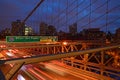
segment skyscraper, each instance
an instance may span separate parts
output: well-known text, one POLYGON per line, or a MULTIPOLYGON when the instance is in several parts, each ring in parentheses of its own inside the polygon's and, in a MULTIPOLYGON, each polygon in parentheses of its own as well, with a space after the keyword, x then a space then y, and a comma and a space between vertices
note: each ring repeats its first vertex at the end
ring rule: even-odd
POLYGON ((24 22, 23 24, 20 20, 16 20, 18 21, 12 22, 12 26, 11 33, 13 36, 17 36, 24 35, 25 29, 24 22))
POLYGON ((42 22, 40 24, 40 35, 45 36, 48 30, 48 25, 46 23, 42 22))

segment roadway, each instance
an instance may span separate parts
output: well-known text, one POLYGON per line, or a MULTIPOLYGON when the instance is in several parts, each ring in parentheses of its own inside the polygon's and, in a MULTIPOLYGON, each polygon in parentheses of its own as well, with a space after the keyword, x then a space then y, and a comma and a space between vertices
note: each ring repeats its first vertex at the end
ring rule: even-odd
MULTIPOLYGON (((56 62, 49 62, 51 63, 46 63, 30 65, 25 65, 26 70, 21 70, 20 75, 19 74, 18 72, 19 77, 20 76, 22 76, 29 80, 31 79, 32 80, 41 80, 39 79, 44 80, 44 79, 47 80, 57 80, 61 79, 66 80, 83 80, 92 78, 81 74, 78 74, 81 72, 74 71, 73 67, 71 70, 68 66, 67 68, 57 64, 54 63, 56 62), (42 69, 41 67, 42 64, 42 69)), ((14 63, 25 62, 25 64, 36 63, 37 61, 37 63, 41 61, 51 60, 61 58, 74 56, 82 54, 90 53, 98 51, 104 51, 102 50, 112 49, 120 47, 120 45, 115 45, 117 46, 111 46, 103 48, 100 48, 88 50, 76 52, 72 52, 64 54, 58 54, 53 56, 49 55, 44 56, 32 57, 30 56, 36 56, 30 53, 26 53, 24 50, 20 50, 16 48, 12 49, 7 49, 1 50, 1 54, 0 56, 1 60, 5 61, 5 64, 10 64, 14 63), (14 58, 19 58, 17 59, 12 59, 14 58), (30 57, 31 58, 26 58, 26 57, 30 57), (23 59, 18 59, 21 58, 23 59), (11 59, 13 60, 10 60, 11 59)), ((93 79, 90 80, 94 80, 95 80, 95 78, 93 79)), ((28 45, 27 47, 29 47, 28 45)), ((17 80, 17 77, 16 78, 17 80)))
MULTIPOLYGON (((68 67, 65 65, 57 61, 49 61, 51 62, 46 62, 42 63, 44 62, 32 64, 26 65, 24 65, 21 69, 14 78, 15 79, 20 78, 20 75, 23 77, 25 78, 22 80, 34 80, 32 79, 37 80, 97 80, 97 79, 87 76, 86 76, 82 74, 78 72, 80 71, 75 71, 69 67, 68 67)), ((19 80, 21 79, 17 79, 19 80)))

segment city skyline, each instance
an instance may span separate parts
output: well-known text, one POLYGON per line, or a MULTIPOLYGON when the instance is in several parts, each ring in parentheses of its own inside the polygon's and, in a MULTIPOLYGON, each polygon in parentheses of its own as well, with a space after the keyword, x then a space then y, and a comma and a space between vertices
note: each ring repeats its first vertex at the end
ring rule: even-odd
MULTIPOLYGON (((42 22, 42 21, 50 25, 51 25, 55 26, 58 31, 61 30, 68 32, 69 28, 69 24, 70 25, 76 22, 77 22, 78 26, 78 32, 83 29, 86 28, 99 28, 100 26, 100 29, 106 31, 110 31, 115 32, 116 29, 119 28, 120 24, 120 19, 119 21, 120 16, 119 12, 120 4, 120 0, 108 0, 108 2, 104 0, 97 1, 97 0, 89 0, 72 0, 68 2, 68 0, 45 0, 41 5, 33 14, 28 20, 26 23, 28 26, 32 26, 32 27, 38 34, 39 30, 40 22, 42 22), (99 6, 98 10, 95 9, 99 6), (106 24, 107 22, 107 26, 106 28, 106 24), (88 8, 84 8, 87 7, 88 5, 88 8), (105 12, 108 11, 108 13, 105 12), (91 7, 90 4, 91 3, 91 7), (78 6, 75 6, 76 5, 78 6)), ((27 1, 21 0, 1 0, 0 2, 1 10, 2 10, 0 14, 0 30, 1 30, 7 27, 7 28, 11 28, 11 24, 12 22, 18 20, 16 19, 22 20, 25 18, 36 5, 39 1, 39 0, 34 1, 32 0, 25 0, 27 1)))
POLYGON ((0 58, 0 80, 57 80, 114 80, 120 80, 120 0, 0 0, 0 58))

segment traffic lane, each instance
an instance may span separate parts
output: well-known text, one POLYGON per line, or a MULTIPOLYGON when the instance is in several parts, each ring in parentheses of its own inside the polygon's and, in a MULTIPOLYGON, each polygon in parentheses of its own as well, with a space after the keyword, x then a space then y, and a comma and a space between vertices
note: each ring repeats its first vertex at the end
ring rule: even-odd
POLYGON ((77 77, 66 72, 62 72, 64 71, 58 67, 59 68, 55 67, 57 68, 54 67, 50 65, 52 64, 48 65, 44 64, 44 67, 42 64, 42 67, 40 63, 39 66, 37 63, 37 68, 42 71, 45 72, 45 73, 53 78, 55 79, 53 80, 85 80, 79 77, 77 77), (46 66, 47 66, 47 67, 46 68, 46 66))
MULTIPOLYGON (((82 78, 84 79, 93 80, 99 80, 94 77, 88 76, 88 75, 83 73, 83 72, 80 71, 80 69, 77 69, 71 66, 66 65, 56 60, 55 60, 48 62, 54 65, 54 66, 61 67, 63 69, 64 69, 71 74, 82 78)), ((89 73, 88 72, 88 74, 89 74, 89 73)))
MULTIPOLYGON (((45 79, 42 75, 41 77, 41 74, 36 70, 35 69, 30 63, 29 65, 25 65, 19 70, 25 73, 29 78, 30 78, 32 79, 25 78, 25 80, 27 79, 30 80, 51 80, 46 78, 45 79)), ((17 74, 17 76, 18 76, 18 75, 17 74)), ((17 77, 16 78, 17 80, 17 77)))
POLYGON ((22 80, 33 80, 33 79, 29 77, 30 76, 23 71, 21 70, 18 72, 17 73, 12 79, 13 80, 18 80, 22 78, 22 80))

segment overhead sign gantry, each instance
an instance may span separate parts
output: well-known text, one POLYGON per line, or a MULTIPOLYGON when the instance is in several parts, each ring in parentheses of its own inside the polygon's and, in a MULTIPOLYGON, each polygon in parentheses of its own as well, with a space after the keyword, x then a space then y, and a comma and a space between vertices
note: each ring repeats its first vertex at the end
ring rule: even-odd
POLYGON ((11 42, 57 42, 58 41, 58 37, 56 36, 6 36, 6 42, 10 43, 11 42))

